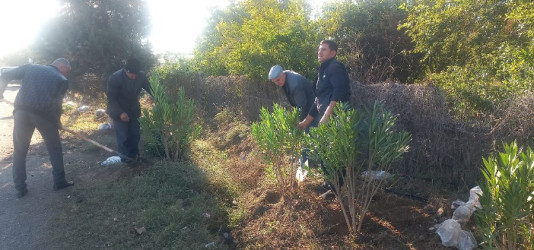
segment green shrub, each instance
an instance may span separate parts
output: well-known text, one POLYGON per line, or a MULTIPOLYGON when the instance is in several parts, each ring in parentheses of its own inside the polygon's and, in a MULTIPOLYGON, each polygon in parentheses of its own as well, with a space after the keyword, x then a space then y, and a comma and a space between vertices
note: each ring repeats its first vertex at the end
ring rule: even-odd
POLYGON ((296 164, 300 156, 300 150, 304 142, 304 132, 296 127, 299 120, 298 109, 287 110, 276 103, 271 114, 267 108, 261 108, 260 121, 252 124, 252 135, 259 148, 263 151, 264 157, 268 165, 266 169, 269 177, 277 183, 277 186, 282 193, 286 191, 291 191, 296 182, 295 177, 297 168, 296 164), (288 155, 290 159, 288 163, 288 155))
POLYGON ((334 191, 342 209, 349 231, 353 233, 361 230, 362 223, 373 197, 387 178, 374 178, 373 175, 382 171, 389 172, 392 162, 398 159, 408 150, 409 134, 405 132, 398 132, 392 131, 396 118, 377 101, 373 106, 371 112, 360 112, 338 104, 335 108, 335 114, 329 119, 327 123, 311 129, 311 136, 307 137, 307 142, 313 153, 310 157, 322 162, 322 173, 325 180, 333 185, 334 191))
POLYGON ((484 169, 482 170, 485 180, 480 186, 483 192, 479 200, 483 209, 479 210, 475 217, 479 235, 482 239, 481 245, 488 248, 495 249, 534 249, 534 157, 534 153, 529 146, 526 151, 518 147, 517 143, 514 142, 509 145, 504 144, 504 152, 500 153, 496 156, 491 156, 484 160, 484 169))
POLYGON ((199 134, 201 127, 195 125, 195 106, 193 101, 185 97, 185 91, 181 86, 174 101, 166 92, 165 88, 160 82, 159 74, 156 73, 151 76, 151 85, 155 103, 152 110, 143 109, 143 115, 140 119, 141 127, 143 130, 143 137, 148 151, 159 156, 164 156, 167 160, 176 161, 183 159, 190 149, 190 145, 193 140, 199 134))

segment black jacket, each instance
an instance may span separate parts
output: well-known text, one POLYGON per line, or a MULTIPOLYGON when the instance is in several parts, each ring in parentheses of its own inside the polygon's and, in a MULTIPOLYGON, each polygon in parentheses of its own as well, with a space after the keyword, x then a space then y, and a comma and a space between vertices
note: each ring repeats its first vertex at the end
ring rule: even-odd
POLYGON ((316 97, 316 105, 313 105, 309 113, 312 117, 323 116, 331 101, 342 102, 350 102, 350 80, 345 66, 334 58, 333 58, 321 64, 318 70, 318 78, 315 91, 316 97))
POLYGON ((129 78, 126 74, 126 70, 122 69, 113 73, 108 80, 107 91, 107 112, 110 117, 115 120, 120 120, 120 114, 124 112, 132 119, 136 119, 140 117, 141 113, 139 97, 142 88, 150 94, 152 94, 151 92, 150 83, 144 72, 140 71, 135 80, 129 78))

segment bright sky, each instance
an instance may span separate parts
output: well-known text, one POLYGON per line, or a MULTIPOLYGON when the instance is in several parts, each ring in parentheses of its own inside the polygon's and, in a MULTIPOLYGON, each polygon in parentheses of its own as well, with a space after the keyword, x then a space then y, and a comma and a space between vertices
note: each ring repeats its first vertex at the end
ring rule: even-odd
MULTIPOLYGON (((197 0, 193 1, 159 0, 147 0, 149 5, 152 21, 153 29, 150 38, 155 53, 169 52, 180 53, 191 53, 198 37, 202 32, 212 11, 216 8, 223 8, 229 5, 229 0, 197 0)), ((29 46, 44 22, 55 15, 59 8, 59 4, 57 0, 0 0, 0 22, 2 34, 0 37, 0 56, 29 46)), ((313 0, 313 5, 317 8, 326 0, 313 0)))

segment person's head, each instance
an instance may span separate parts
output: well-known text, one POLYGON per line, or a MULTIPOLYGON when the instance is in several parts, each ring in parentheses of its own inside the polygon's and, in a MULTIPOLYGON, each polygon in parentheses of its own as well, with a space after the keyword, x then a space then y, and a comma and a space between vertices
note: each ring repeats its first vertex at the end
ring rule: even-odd
POLYGON ((285 72, 283 72, 283 68, 279 65, 274 65, 270 70, 268 77, 273 83, 280 87, 284 85, 285 84, 286 76, 285 72))
POLYGON ((66 78, 67 76, 71 70, 70 62, 67 59, 63 58, 58 58, 53 61, 51 65, 58 69, 58 71, 64 75, 66 78))
POLYGON ((326 62, 337 55, 338 45, 334 41, 330 40, 323 40, 322 42, 321 40, 318 50, 318 59, 320 63, 326 62))
POLYGON ((136 58, 134 58, 132 57, 127 60, 124 68, 126 72, 126 75, 131 79, 136 79, 141 69, 141 65, 140 61, 136 58))

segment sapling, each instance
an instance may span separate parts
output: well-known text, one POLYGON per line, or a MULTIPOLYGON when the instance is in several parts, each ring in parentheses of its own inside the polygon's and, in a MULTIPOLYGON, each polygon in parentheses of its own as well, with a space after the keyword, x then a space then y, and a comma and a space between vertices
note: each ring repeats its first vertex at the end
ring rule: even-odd
POLYGON ((370 178, 370 173, 389 170, 393 161, 399 158, 408 150, 409 134, 405 132, 397 132, 393 130, 396 119, 390 112, 386 110, 380 102, 375 102, 371 111, 367 113, 352 109, 345 105, 337 105, 333 114, 326 123, 311 129, 311 136, 307 137, 307 142, 313 153, 309 156, 321 162, 322 166, 320 170, 326 182, 330 183, 342 210, 348 228, 351 234, 361 230, 362 223, 373 197, 384 182, 385 178, 370 178), (363 171, 367 171, 368 175, 362 177, 363 171))
POLYGON ((275 103, 272 113, 265 107, 261 109, 259 122, 253 123, 252 128, 252 134, 256 143, 262 151, 267 165, 266 171, 271 179, 277 184, 277 188, 283 193, 287 191, 292 191, 296 181, 294 177, 296 172, 298 159, 300 155, 300 150, 304 141, 304 132, 298 129, 296 126, 298 122, 298 110, 295 108, 288 110, 275 103))
POLYGON ((484 166, 482 170, 484 177, 484 181, 479 185, 483 193, 479 199, 482 209, 478 210, 475 216, 475 221, 478 227, 477 233, 482 238, 481 245, 490 249, 534 249, 534 151, 529 147, 525 150, 514 143, 504 145, 504 151, 483 160, 484 166))
POLYGON ((155 73, 151 75, 150 79, 154 102, 155 103, 151 110, 143 109, 143 115, 140 119, 141 128, 143 129, 143 137, 147 148, 151 149, 156 154, 172 161, 177 161, 183 159, 189 151, 191 142, 200 134, 200 126, 195 125, 195 106, 193 100, 187 98, 183 87, 179 88, 177 96, 173 98, 166 92, 165 87, 161 84, 159 74, 155 73))

